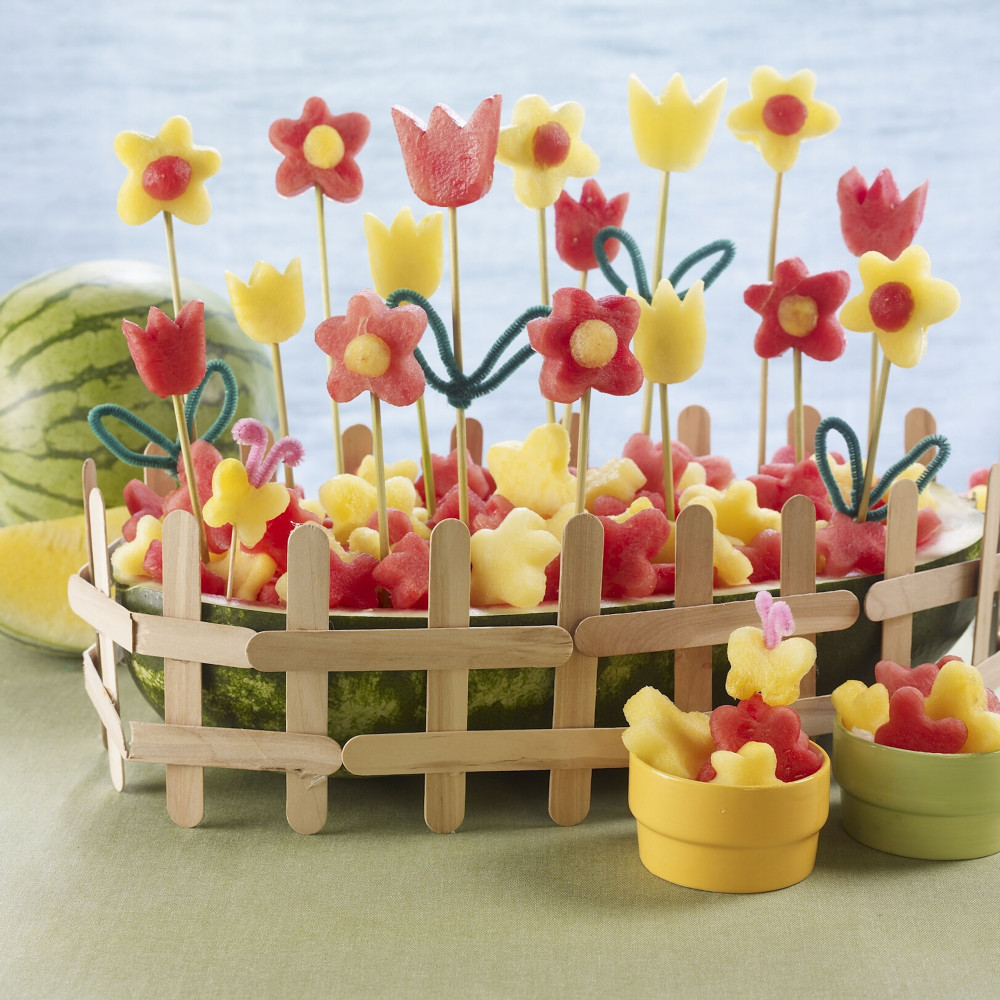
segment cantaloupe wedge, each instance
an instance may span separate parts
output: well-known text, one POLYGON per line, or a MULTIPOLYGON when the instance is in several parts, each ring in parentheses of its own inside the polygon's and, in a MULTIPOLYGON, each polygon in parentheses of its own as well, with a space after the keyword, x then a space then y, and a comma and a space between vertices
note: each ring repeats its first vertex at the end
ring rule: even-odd
MULTIPOLYGON (((82 515, 55 520, 30 522, 0 528, 0 632, 26 643, 61 653, 78 653, 94 641, 94 630, 71 611, 67 598, 67 581, 87 560, 84 519, 82 515)), ((128 515, 126 507, 110 508, 106 515, 109 539, 117 537, 128 515)))

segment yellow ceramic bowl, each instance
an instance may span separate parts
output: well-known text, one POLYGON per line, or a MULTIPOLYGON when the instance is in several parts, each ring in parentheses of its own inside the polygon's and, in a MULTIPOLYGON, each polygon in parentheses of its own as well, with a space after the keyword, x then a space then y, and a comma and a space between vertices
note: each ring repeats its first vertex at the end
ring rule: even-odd
POLYGON ((932 754, 881 746, 847 732, 839 721, 835 724, 833 743, 833 772, 841 788, 841 819, 848 834, 865 845, 899 856, 927 859, 968 859, 1000 853, 1000 752, 981 754, 932 754))
POLYGON ((636 819, 640 860, 650 872, 675 884, 720 892, 761 892, 787 887, 808 877, 814 866, 819 832, 827 819, 829 808, 830 762, 823 750, 812 744, 823 756, 823 767, 811 777, 778 786, 738 787, 696 781, 665 774, 630 754, 629 773, 629 806, 636 819))

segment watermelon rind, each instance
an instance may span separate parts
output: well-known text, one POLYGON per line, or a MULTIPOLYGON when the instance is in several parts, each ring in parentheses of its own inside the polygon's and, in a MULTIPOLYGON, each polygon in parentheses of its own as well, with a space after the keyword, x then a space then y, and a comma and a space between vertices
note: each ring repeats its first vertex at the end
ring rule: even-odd
MULTIPOLYGON (((86 420, 91 407, 108 402, 119 403, 172 439, 176 437, 172 404, 146 390, 135 370, 121 327, 124 318, 145 326, 151 305, 173 316, 170 276, 167 268, 139 261, 105 260, 79 264, 34 277, 0 299, 0 525, 64 518, 81 513, 80 468, 86 457, 94 457, 100 489, 114 503, 136 471, 99 445, 86 420)), ((205 303, 207 357, 224 359, 234 370, 241 397, 237 416, 254 416, 276 427, 275 395, 269 348, 250 340, 237 326, 227 301, 209 289, 182 278, 181 287, 183 299, 201 298, 205 303)), ((204 430, 216 418, 222 399, 222 382, 217 376, 209 381, 201 404, 199 424, 204 430)), ((141 436, 114 421, 107 425, 129 448, 141 452, 146 442, 141 436)), ((235 444, 225 430, 217 443, 224 453, 235 454, 235 444)))

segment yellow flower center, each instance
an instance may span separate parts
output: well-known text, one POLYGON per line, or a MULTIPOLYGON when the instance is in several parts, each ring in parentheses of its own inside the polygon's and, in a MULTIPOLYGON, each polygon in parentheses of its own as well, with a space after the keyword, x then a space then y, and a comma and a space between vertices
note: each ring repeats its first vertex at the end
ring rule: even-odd
POLYGON ((391 351, 386 342, 374 334, 364 333, 352 339, 347 346, 344 356, 344 364, 351 372, 371 378, 379 377, 388 370, 391 360, 391 351))
POLYGON ((313 127, 309 132, 303 144, 303 155, 309 164, 320 169, 329 169, 339 165, 345 153, 345 148, 343 140, 337 130, 330 126, 324 124, 313 127))
POLYGON ((574 361, 582 367, 592 369, 604 367, 616 354, 618 347, 618 338, 613 328, 605 321, 590 319, 579 324, 574 330, 570 338, 570 350, 574 361))
POLYGON ((779 305, 777 315, 779 324, 784 332, 790 336, 797 337, 804 337, 812 333, 818 322, 819 311, 815 300, 808 296, 796 295, 788 295, 782 299, 779 305))

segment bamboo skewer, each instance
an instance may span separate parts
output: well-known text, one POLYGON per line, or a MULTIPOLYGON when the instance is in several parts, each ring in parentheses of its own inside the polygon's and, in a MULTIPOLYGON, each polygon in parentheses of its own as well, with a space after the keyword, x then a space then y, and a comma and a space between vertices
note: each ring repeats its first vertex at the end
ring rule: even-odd
MULTIPOLYGON (((670 171, 662 171, 661 182, 658 203, 656 233, 654 248, 654 259, 652 289, 654 293, 662 278, 665 250, 665 238, 669 193, 670 171)), ((642 433, 649 435, 652 421, 653 383, 647 379, 644 388, 641 428, 642 433)))
POLYGON ((675 520, 674 489, 674 482, 667 385, 661 382, 658 386, 659 392, 659 398, 661 429, 664 501, 667 518, 672 524, 675 520))
MULTIPOLYGON (((329 319, 332 315, 325 220, 324 195, 318 183, 315 187, 316 210, 318 231, 323 319, 329 319)), ((339 406, 331 397, 331 415, 337 472, 342 475, 346 470, 343 450, 339 406)), ((332 358, 328 358, 327 367, 328 373, 332 366, 332 358)))
MULTIPOLYGON (((548 307, 551 303, 548 270, 547 231, 545 207, 537 209, 537 222, 540 288, 540 304, 548 307)), ((547 423, 556 423, 556 414, 554 402, 545 399, 547 423)))
MULTIPOLYGON (((271 343, 272 366, 274 377, 280 438, 286 438, 290 434, 279 343, 271 343)), ((285 485, 290 491, 294 486, 293 469, 285 464, 284 471, 285 485)))
MULTIPOLYGON (((452 311, 453 353, 457 367, 461 372, 463 365, 458 247, 457 245, 457 209, 449 206, 448 211, 450 253, 450 284, 452 311)), ((468 457, 466 437, 466 417, 464 409, 456 408, 456 435, 457 467, 459 494, 459 518, 468 528, 469 520, 468 497, 468 457)))
MULTIPOLYGON (((773 282, 776 259, 778 223, 779 219, 783 174, 777 171, 773 196, 767 270, 767 282, 773 282)), ((767 452, 766 447, 768 395, 768 359, 763 357, 761 363, 758 468, 766 464, 767 452)))
POLYGON ((887 357, 883 357, 876 399, 875 418, 869 440, 868 449, 865 459, 865 469, 857 521, 862 524, 867 518, 870 496, 874 475, 875 463, 886 396, 888 379, 891 363, 887 357))
POLYGON ((578 429, 576 490, 575 513, 580 515, 586 508, 587 474, 589 459, 589 431, 591 390, 588 386, 581 397, 578 429))

